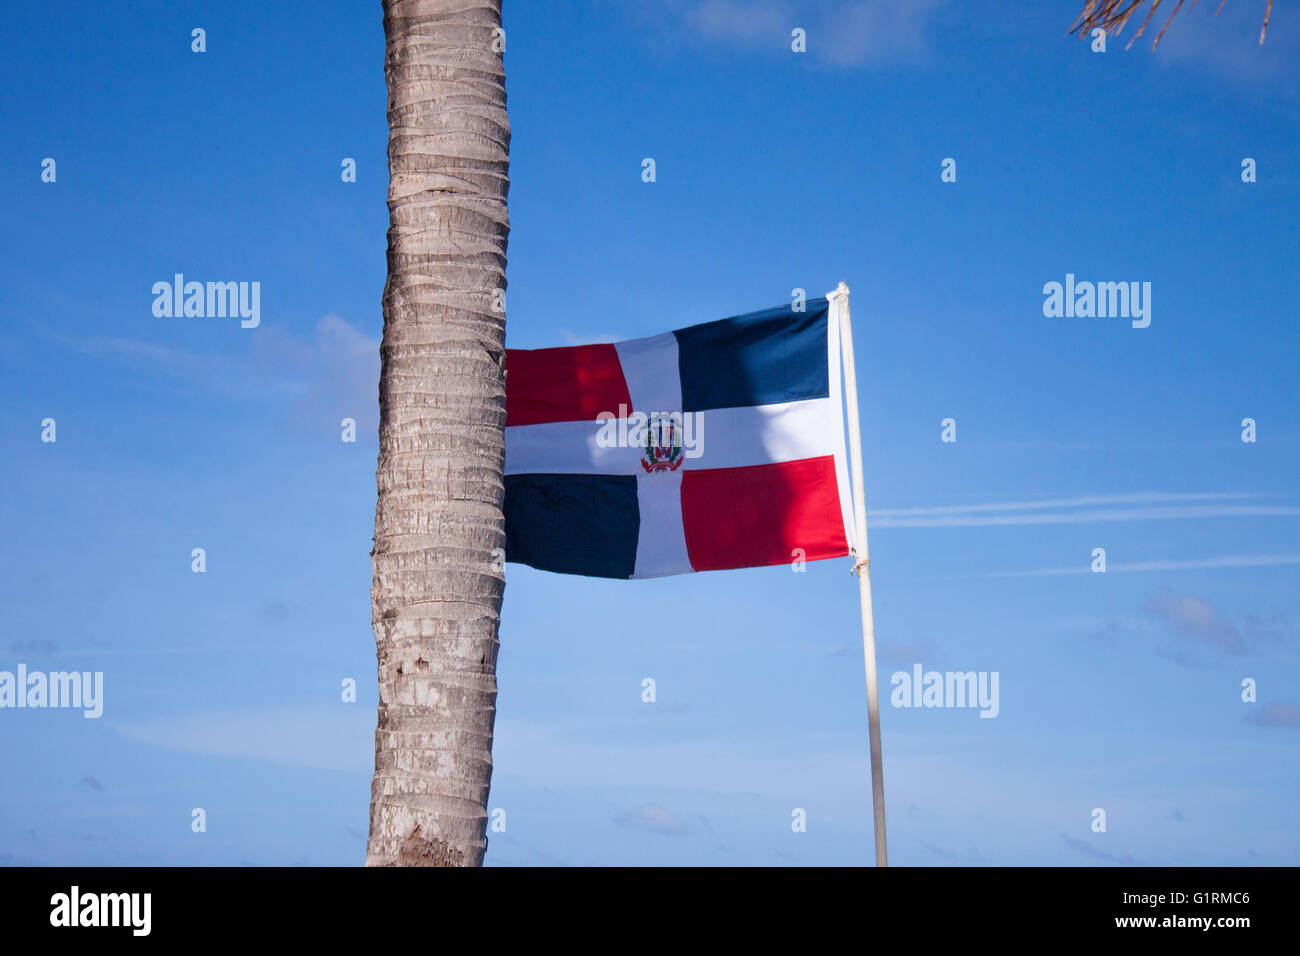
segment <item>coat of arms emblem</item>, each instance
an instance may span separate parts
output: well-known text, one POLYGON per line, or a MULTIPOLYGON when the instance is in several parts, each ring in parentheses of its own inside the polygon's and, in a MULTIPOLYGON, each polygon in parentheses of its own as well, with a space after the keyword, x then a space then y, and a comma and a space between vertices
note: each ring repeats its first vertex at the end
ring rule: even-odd
POLYGON ((646 429, 646 442, 641 464, 647 473, 667 471, 676 471, 684 462, 681 432, 673 416, 664 416, 651 420, 646 429))

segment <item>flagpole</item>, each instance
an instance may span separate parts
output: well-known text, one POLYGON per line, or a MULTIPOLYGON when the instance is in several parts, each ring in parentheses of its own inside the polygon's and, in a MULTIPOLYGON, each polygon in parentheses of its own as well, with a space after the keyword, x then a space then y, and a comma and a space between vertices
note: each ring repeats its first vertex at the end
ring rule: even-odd
POLYGON ((857 543, 856 566, 859 582, 868 713, 876 859, 877 866, 887 866, 883 773, 873 611, 870 578, 870 564, 867 537, 865 492, 863 472, 858 400, 849 304, 849 287, 841 280, 835 292, 839 300, 839 311, 842 361, 845 383, 855 526, 857 543))

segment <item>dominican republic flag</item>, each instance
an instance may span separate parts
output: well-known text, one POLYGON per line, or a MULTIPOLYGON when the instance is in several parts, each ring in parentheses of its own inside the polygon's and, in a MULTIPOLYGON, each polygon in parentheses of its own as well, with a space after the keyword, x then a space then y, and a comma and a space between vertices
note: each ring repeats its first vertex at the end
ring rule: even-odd
POLYGON ((841 389, 838 297, 806 300, 799 311, 789 305, 617 343, 506 352, 505 494, 506 559, 549 571, 614 578, 646 578, 698 571, 772 565, 845 556, 853 545, 853 514, 847 474, 841 389))

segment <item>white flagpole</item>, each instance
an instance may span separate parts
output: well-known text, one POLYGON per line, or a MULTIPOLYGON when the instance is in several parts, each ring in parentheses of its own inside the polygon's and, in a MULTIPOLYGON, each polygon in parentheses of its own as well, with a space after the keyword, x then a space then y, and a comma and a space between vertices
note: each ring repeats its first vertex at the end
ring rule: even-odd
POLYGON ((859 582, 870 742, 876 860, 878 866, 888 866, 885 821, 883 771, 873 613, 870 579, 870 564, 867 537, 865 492, 863 472, 858 400, 849 305, 849 287, 841 280, 835 293, 839 300, 842 363, 844 372, 852 478, 852 486, 857 545, 856 566, 859 582))

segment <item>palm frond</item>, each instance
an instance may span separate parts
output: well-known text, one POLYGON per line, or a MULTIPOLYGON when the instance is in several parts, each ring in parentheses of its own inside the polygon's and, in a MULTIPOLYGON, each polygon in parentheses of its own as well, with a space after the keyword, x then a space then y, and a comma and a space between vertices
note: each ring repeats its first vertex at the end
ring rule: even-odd
MULTIPOLYGON (((1108 36, 1121 32, 1128 21, 1148 0, 1086 0, 1084 7, 1069 32, 1076 33, 1082 38, 1087 38, 1095 28, 1102 28, 1108 36)), ((1142 24, 1126 46, 1127 50, 1136 39, 1142 35, 1156 11, 1160 6, 1163 0, 1151 0, 1150 7, 1142 24)), ((1177 0, 1176 4, 1153 42, 1153 50, 1157 47, 1166 30, 1186 0, 1177 0)), ((1266 35, 1273 0, 1267 0, 1259 42, 1262 46, 1266 35)), ((1222 0, 1215 12, 1215 17, 1227 2, 1222 0)), ((1197 0, 1192 0, 1189 10, 1195 7, 1197 0)))

